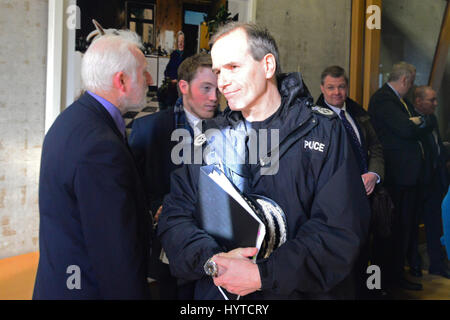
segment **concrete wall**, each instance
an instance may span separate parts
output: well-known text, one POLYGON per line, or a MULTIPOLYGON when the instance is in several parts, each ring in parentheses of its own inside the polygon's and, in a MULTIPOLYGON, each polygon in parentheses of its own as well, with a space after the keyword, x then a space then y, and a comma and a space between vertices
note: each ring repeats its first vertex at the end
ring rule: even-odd
POLYGON ((38 249, 38 182, 41 148, 44 132, 46 66, 48 0, 0 0, 0 258, 27 253, 38 249))
MULTIPOLYGON (((383 82, 387 80, 387 76, 393 64, 399 61, 406 61, 416 66, 417 70, 416 85, 424 85, 428 84, 430 72, 443 18, 444 11, 447 1, 445 0, 424 1, 420 0, 383 0, 381 44, 381 54, 380 58, 381 66, 381 72, 383 75, 383 82)), ((450 80, 450 56, 449 54, 446 66, 446 70, 440 92, 438 95, 439 103, 437 114, 440 124, 441 133, 445 133, 448 127, 448 123, 450 119, 450 92, 448 89, 448 84, 450 80)), ((449 134, 446 139, 450 139, 449 134)))
POLYGON ((351 6, 351 0, 276 0, 258 0, 256 6, 256 23, 267 26, 277 42, 280 53, 281 64, 284 72, 291 72, 298 71, 302 72, 304 79, 313 96, 316 100, 320 93, 320 75, 325 67, 336 64, 345 68, 348 73, 350 50, 351 6))

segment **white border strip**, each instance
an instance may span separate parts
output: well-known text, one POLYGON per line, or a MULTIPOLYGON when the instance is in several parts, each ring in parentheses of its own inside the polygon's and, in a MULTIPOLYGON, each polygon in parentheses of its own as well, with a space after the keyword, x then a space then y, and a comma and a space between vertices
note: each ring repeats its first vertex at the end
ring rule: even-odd
POLYGON ((47 132, 60 112, 61 104, 62 67, 63 49, 63 33, 64 1, 58 0, 49 0, 48 22, 47 67, 46 107, 45 116, 45 134, 47 132))

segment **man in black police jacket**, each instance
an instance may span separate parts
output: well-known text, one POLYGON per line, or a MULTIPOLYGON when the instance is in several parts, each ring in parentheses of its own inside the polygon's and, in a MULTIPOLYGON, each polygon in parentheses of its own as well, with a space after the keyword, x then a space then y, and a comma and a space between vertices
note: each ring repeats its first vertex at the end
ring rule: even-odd
MULTIPOLYGON (((199 227, 199 212, 195 209, 200 193, 209 192, 198 187, 200 164, 187 165, 172 174, 170 194, 165 198, 158 233, 169 259, 171 271, 175 276, 196 281, 196 299, 224 299, 216 286, 225 288, 224 295, 236 294, 249 299, 288 299, 353 298, 353 292, 349 284, 350 274, 362 242, 366 240, 370 212, 359 170, 344 130, 333 112, 322 108, 311 109, 312 99, 299 73, 281 75, 276 43, 266 29, 250 24, 231 23, 225 26, 214 36, 212 50, 213 70, 218 76, 218 87, 227 99, 229 107, 222 116, 206 121, 204 125, 206 142, 204 164, 223 164, 228 167, 227 175, 242 192, 261 195, 273 199, 285 212, 287 223, 287 241, 265 259, 258 259, 255 264, 248 258, 256 254, 257 248, 238 248, 228 253, 214 238, 199 227), (273 130, 279 134, 280 157, 264 157, 255 163, 249 160, 241 166, 226 161, 234 155, 253 160, 250 129, 262 134, 266 128, 270 137, 273 130), (213 138, 208 136, 209 129, 215 129, 221 133, 213 138), (226 150, 220 149, 220 139, 226 144, 226 150)), ((198 139, 195 144, 201 145, 203 141, 198 139)))

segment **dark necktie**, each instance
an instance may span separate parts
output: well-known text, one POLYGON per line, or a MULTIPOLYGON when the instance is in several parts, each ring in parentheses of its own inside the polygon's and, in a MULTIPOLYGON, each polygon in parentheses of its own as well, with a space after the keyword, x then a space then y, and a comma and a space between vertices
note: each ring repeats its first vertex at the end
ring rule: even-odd
POLYGON ((345 111, 341 109, 340 113, 340 117, 350 139, 351 144, 358 162, 362 174, 363 174, 368 172, 367 161, 366 155, 359 141, 355 131, 345 115, 345 111))
MULTIPOLYGON (((435 128, 432 132, 427 135, 428 143, 430 145, 431 149, 431 154, 430 154, 432 161, 432 163, 434 170, 437 166, 438 160, 440 153, 440 149, 437 136, 436 127, 435 128)), ((425 116, 427 122, 435 124, 434 123, 433 119, 429 116, 425 116)))

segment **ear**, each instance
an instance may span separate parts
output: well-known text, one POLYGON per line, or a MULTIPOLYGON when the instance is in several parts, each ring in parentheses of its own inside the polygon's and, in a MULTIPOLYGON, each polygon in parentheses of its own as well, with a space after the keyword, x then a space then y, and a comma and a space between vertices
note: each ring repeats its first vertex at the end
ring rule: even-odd
POLYGON ((269 53, 265 55, 262 61, 263 63, 266 75, 266 79, 270 79, 275 76, 277 66, 276 61, 276 60, 273 54, 269 53))
POLYGON ((325 88, 323 84, 321 84, 320 87, 322 94, 325 94, 325 88))
POLYGON ((407 87, 409 83, 409 80, 407 76, 405 74, 402 79, 402 82, 405 87, 407 87))
POLYGON ((119 72, 115 74, 113 78, 113 87, 122 93, 126 92, 127 89, 126 84, 125 74, 123 72, 119 72))
POLYGON ((179 88, 182 94, 184 95, 188 94, 189 90, 189 83, 187 81, 183 80, 179 80, 178 83, 179 88))

